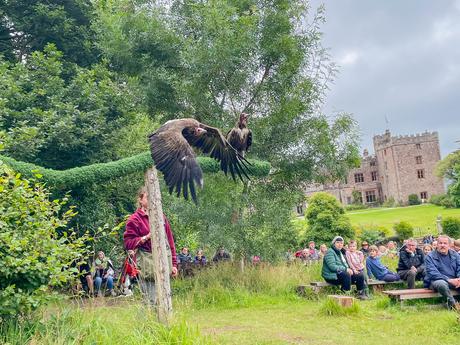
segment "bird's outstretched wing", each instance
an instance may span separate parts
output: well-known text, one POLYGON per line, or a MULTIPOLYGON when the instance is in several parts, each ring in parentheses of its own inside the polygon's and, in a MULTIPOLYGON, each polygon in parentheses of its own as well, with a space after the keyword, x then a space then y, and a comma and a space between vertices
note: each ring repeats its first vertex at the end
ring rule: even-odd
POLYGON ((153 160, 157 169, 163 173, 170 194, 175 190, 178 197, 182 192, 185 199, 188 199, 189 191, 192 198, 196 203, 196 197, 195 182, 201 189, 203 185, 203 173, 196 159, 195 153, 181 133, 173 131, 158 131, 149 136, 150 146, 153 160))
POLYGON ((229 172, 235 181, 237 174, 243 182, 243 174, 248 180, 250 171, 249 167, 250 163, 242 156, 238 153, 236 149, 231 146, 222 134, 217 128, 212 127, 202 124, 199 126, 207 132, 199 136, 191 136, 185 135, 186 140, 193 146, 199 149, 205 154, 209 153, 211 157, 219 161, 221 170, 226 174, 229 172))

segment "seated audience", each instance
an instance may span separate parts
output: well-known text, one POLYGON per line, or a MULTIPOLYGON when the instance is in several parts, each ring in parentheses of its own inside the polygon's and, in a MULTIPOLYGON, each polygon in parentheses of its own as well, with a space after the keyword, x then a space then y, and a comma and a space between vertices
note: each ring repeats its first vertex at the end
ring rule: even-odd
POLYGON ((460 253, 460 239, 456 239, 458 240, 454 240, 453 243, 453 249, 458 253, 460 253))
POLYGON ((357 245, 356 241, 352 240, 351 240, 348 245, 348 249, 346 252, 346 257, 348 265, 353 271, 354 274, 358 274, 363 272, 364 270, 364 259, 365 261, 364 255, 362 252, 357 250, 357 245))
POLYGON ((460 289, 460 255, 453 250, 449 249, 451 239, 445 235, 440 235, 438 238, 437 248, 434 250, 425 258, 426 272, 424 283, 425 287, 429 288, 438 292, 447 299, 446 308, 460 310, 460 304, 456 302, 450 290, 451 289, 460 289))
POLYGON ((310 241, 309 244, 308 252, 309 260, 314 261, 320 260, 319 259, 319 253, 317 249, 315 247, 315 243, 314 241, 310 241))
POLYGON ((386 256, 388 255, 388 251, 387 247, 383 246, 385 245, 380 245, 378 248, 378 255, 381 256, 386 256))
POLYGON ((424 248, 422 249, 425 256, 427 256, 433 249, 431 245, 430 244, 426 244, 422 247, 424 248))
POLYGON ((389 241, 387 244, 387 256, 390 258, 394 258, 398 256, 398 252, 395 243, 393 241, 389 241))
POLYGON ((300 251, 300 256, 299 254, 298 258, 303 264, 307 264, 309 260, 309 252, 307 248, 305 248, 300 251))
POLYGON ((77 267, 78 271, 77 276, 78 274, 79 281, 77 282, 76 289, 78 293, 82 290, 91 297, 95 296, 94 295, 94 283, 93 278, 91 273, 91 269, 88 261, 83 262, 78 265, 78 260, 74 260, 70 266, 74 268, 77 267))
POLYGON ((231 257, 229 253, 227 253, 223 247, 220 247, 213 258, 213 262, 217 263, 221 262, 230 261, 231 259, 231 257))
POLYGON ((255 255, 252 258, 252 264, 255 266, 259 265, 261 260, 260 257, 261 256, 255 255))
POLYGON ((369 245, 367 241, 363 241, 361 247, 360 251, 363 253, 364 257, 367 257, 369 254, 369 245))
POLYGON ((438 241, 436 240, 435 239, 432 243, 432 249, 434 252, 437 248, 438 241))
POLYGON ((423 280, 425 273, 425 267, 424 256, 423 251, 419 248, 417 248, 417 242, 413 239, 409 239, 406 244, 401 250, 399 254, 399 260, 397 270, 398 275, 401 279, 407 281, 408 289, 415 289, 415 280, 423 280))
POLYGON ((203 249, 202 251, 201 249, 197 251, 197 255, 195 256, 194 263, 196 265, 205 266, 207 262, 206 259, 205 255, 203 253, 203 249))
POLYGON ((401 278, 395 273, 390 271, 387 267, 382 264, 378 255, 380 250, 375 245, 371 245, 369 249, 369 256, 366 260, 366 267, 369 278, 374 277, 379 280, 382 280, 388 282, 398 281, 401 278))
POLYGON ((95 266, 95 277, 94 281, 97 295, 100 297, 102 296, 101 288, 102 282, 107 284, 108 293, 114 296, 116 295, 113 289, 114 266, 109 258, 105 256, 104 251, 99 251, 98 256, 94 262, 95 266))
POLYGON ((351 284, 355 284, 358 291, 358 299, 368 299, 365 288, 365 279, 363 273, 355 274, 346 261, 346 253, 343 248, 344 244, 343 238, 337 235, 332 242, 331 248, 328 249, 323 259, 322 276, 328 283, 339 286, 341 287, 342 291, 350 291, 351 287, 351 284))
POLYGON ((183 247, 180 252, 178 256, 179 262, 182 265, 184 265, 192 263, 192 257, 187 247, 183 247))
POLYGON ((295 255, 293 254, 291 249, 289 248, 285 254, 284 256, 285 260, 288 264, 292 263, 295 259, 295 255))
POLYGON ((328 248, 327 248, 326 244, 321 244, 320 246, 319 255, 320 259, 323 259, 326 253, 328 248))

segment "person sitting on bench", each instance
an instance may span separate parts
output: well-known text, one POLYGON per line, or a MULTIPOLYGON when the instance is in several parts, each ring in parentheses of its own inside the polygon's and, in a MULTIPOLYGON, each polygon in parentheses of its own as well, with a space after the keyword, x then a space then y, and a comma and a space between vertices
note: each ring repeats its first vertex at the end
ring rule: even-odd
POLYGON ((355 274, 352 269, 348 265, 346 258, 346 253, 344 247, 344 238, 337 236, 333 239, 331 248, 328 249, 323 259, 322 276, 326 282, 336 286, 340 285, 342 291, 351 291, 351 284, 355 284, 358 291, 358 299, 368 299, 365 288, 365 278, 363 272, 355 274))
POLYGON ((447 299, 446 305, 448 309, 453 309, 460 310, 460 304, 456 302, 450 290, 451 288, 460 289, 460 255, 453 250, 449 248, 452 240, 447 235, 439 235, 436 250, 434 250, 425 258, 426 272, 424 283, 425 287, 429 288, 438 292, 447 299))
POLYGON ((382 264, 378 255, 379 251, 378 246, 372 245, 369 249, 369 256, 366 260, 366 267, 369 278, 374 277, 379 280, 382 280, 386 282, 392 282, 400 280, 399 276, 395 273, 391 271, 385 266, 382 264))
POLYGON ((415 289, 415 280, 423 280, 425 273, 425 267, 424 254, 421 248, 417 248, 417 242, 413 239, 409 239, 406 245, 400 250, 397 271, 398 274, 401 279, 407 281, 408 287, 410 289, 415 289))

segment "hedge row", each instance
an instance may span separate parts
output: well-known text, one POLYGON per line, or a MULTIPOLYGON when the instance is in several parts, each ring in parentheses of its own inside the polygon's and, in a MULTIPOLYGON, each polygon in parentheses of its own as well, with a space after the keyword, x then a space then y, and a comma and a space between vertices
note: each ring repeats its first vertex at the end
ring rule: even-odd
MULTIPOLYGON (((88 185, 128 175, 135 172, 144 171, 152 166, 152 160, 149 152, 145 152, 134 156, 116 161, 105 163, 99 163, 87 166, 74 168, 62 171, 44 168, 30 163, 23 162, 4 156, 0 155, 0 159, 14 170, 26 177, 30 177, 34 175, 41 175, 42 179, 48 186, 61 190, 69 190, 86 185, 88 185)), ((251 175, 257 177, 263 177, 268 175, 271 167, 269 163, 264 161, 250 160, 251 175)), ((204 173, 215 173, 220 171, 218 161, 208 157, 198 157, 198 161, 204 173)))

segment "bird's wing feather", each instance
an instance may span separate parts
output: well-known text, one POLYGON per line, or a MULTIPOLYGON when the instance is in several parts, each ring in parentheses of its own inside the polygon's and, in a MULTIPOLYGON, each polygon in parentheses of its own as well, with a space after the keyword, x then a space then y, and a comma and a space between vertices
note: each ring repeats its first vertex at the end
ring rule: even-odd
POLYGON ((157 131, 149 137, 150 146, 153 160, 157 169, 163 173, 170 194, 175 190, 178 196, 182 193, 187 200, 189 193, 189 188, 192 199, 196 202, 196 192, 194 184, 195 182, 202 188, 203 180, 202 171, 196 159, 196 157, 192 149, 180 132, 172 131, 157 131))
POLYGON ((211 158, 213 158, 219 161, 221 170, 226 174, 230 171, 232 178, 236 179, 236 173, 243 182, 243 175, 249 179, 248 173, 250 173, 249 167, 250 163, 236 151, 236 149, 231 146, 222 134, 217 128, 211 127, 206 125, 200 124, 200 127, 206 130, 207 132, 197 137, 193 136, 190 136, 185 139, 193 146, 200 149, 204 153, 209 153, 211 158))

